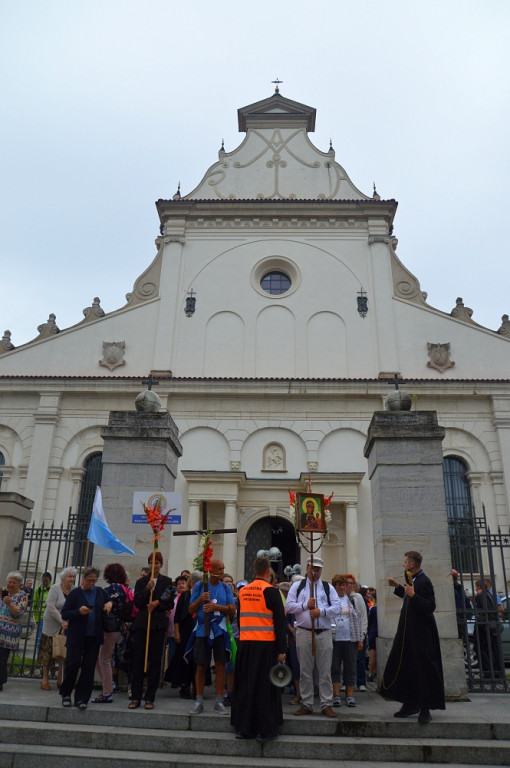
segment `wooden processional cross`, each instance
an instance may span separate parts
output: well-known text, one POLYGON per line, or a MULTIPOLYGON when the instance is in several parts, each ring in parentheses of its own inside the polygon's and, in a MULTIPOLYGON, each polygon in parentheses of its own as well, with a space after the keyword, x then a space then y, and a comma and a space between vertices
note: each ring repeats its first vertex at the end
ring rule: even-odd
MULTIPOLYGON (((207 506, 205 502, 202 502, 202 529, 185 531, 174 531, 172 535, 175 536, 187 536, 194 535, 203 536, 208 532, 207 513, 207 506)), ((212 534, 224 534, 237 533, 237 528, 214 529, 209 532, 212 534)), ((209 632, 209 615, 204 613, 204 623, 206 634, 209 632)), ((204 572, 204 591, 207 586, 208 580, 208 574, 204 572)))

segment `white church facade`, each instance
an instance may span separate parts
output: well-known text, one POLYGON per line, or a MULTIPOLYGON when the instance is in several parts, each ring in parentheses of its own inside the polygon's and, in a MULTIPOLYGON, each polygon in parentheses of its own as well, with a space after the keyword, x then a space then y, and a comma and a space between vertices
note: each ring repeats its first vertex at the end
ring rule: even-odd
MULTIPOLYGON (((237 536, 216 537, 215 549, 236 579, 244 576, 258 549, 280 548, 286 566, 300 559, 288 513, 288 490, 304 490, 308 476, 316 493, 334 494, 329 535, 324 544, 325 575, 351 571, 366 584, 375 581, 370 484, 363 450, 372 413, 381 410, 395 375, 413 399, 413 409, 437 411, 439 424, 447 429, 443 448, 451 495, 446 504, 457 515, 485 512, 492 530, 510 525, 510 323, 505 315, 500 328, 491 330, 476 324, 460 298, 448 313, 429 306, 418 282, 399 259, 393 227, 398 203, 359 191, 335 157, 334 148, 321 152, 311 142, 316 110, 277 94, 238 110, 239 129, 246 136, 237 149, 220 154, 193 192, 157 202, 161 231, 154 260, 136 280, 124 306, 105 315, 97 298, 84 311, 84 318, 71 328, 58 329, 52 315, 33 341, 15 348, 7 331, 0 343, 0 491, 13 491, 34 500, 34 520, 66 520, 69 508, 88 513, 84 488, 93 471, 100 471, 101 433, 111 410, 132 410, 143 379, 152 373, 162 405, 176 421, 183 450, 175 489, 183 495, 183 528, 197 529, 203 504, 214 527, 238 528, 237 536)), ((191 565, 197 540, 166 537, 161 544, 173 574, 191 565)), ((129 546, 136 547, 138 530, 134 525, 129 546)))

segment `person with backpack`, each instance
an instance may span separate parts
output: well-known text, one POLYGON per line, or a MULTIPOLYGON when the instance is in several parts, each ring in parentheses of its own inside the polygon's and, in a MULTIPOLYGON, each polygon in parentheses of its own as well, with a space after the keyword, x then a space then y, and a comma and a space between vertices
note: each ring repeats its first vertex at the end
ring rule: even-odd
POLYGON ((195 680, 196 700, 189 714, 201 714, 204 710, 204 692, 206 669, 210 664, 212 654, 214 654, 216 674, 216 701, 213 708, 216 713, 228 714, 229 710, 223 703, 226 662, 230 655, 230 643, 225 621, 234 615, 235 603, 229 584, 223 584, 224 562, 214 558, 211 562, 212 569, 207 587, 201 582, 196 583, 191 594, 188 611, 191 616, 196 615, 195 638, 193 649, 193 656, 196 666, 195 680), (205 626, 205 615, 208 615, 208 631, 205 626))
POLYGON ((113 703, 113 693, 112 656, 117 642, 121 635, 122 626, 126 621, 130 621, 133 608, 133 593, 126 587, 127 575, 125 569, 120 563, 114 563, 106 566, 103 573, 103 579, 109 584, 104 590, 112 604, 112 608, 109 614, 105 616, 103 621, 104 641, 99 652, 96 668, 102 683, 102 693, 93 699, 92 703, 113 703))
POLYGON ((321 580, 323 560, 317 556, 308 560, 306 574, 306 578, 292 585, 287 596, 286 611, 296 616, 296 646, 301 675, 300 688, 302 703, 300 707, 294 714, 298 716, 310 714, 313 710, 314 694, 313 668, 317 667, 321 713, 333 719, 337 716, 332 708, 333 700, 333 690, 331 676, 331 668, 333 649, 331 626, 336 617, 340 612, 340 602, 335 589, 327 582, 321 580), (312 624, 315 632, 315 655, 312 654, 312 624))
POLYGON ((347 577, 343 575, 335 575, 332 580, 333 587, 335 587, 342 609, 336 618, 335 638, 333 644, 332 677, 334 698, 333 707, 341 707, 340 697, 341 669, 343 663, 343 675, 346 687, 346 696, 345 700, 348 707, 357 706, 353 694, 356 681, 357 663, 357 652, 362 649, 364 636, 361 615, 355 600, 351 595, 346 594, 347 577))

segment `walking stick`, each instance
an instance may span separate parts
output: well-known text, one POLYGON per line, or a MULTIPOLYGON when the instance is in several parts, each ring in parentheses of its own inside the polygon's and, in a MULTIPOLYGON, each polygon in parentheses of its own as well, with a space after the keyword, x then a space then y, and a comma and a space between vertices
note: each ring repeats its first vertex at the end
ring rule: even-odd
MULTIPOLYGON (((315 600, 317 604, 317 588, 315 584, 315 591, 314 589, 314 583, 313 548, 313 533, 310 533, 310 561, 312 578, 311 583, 311 588, 310 593, 312 598, 315 592, 315 600)), ((315 625, 315 621, 316 620, 312 619, 311 624, 311 631, 312 635, 311 642, 311 646, 312 656, 316 656, 316 646, 315 625)))

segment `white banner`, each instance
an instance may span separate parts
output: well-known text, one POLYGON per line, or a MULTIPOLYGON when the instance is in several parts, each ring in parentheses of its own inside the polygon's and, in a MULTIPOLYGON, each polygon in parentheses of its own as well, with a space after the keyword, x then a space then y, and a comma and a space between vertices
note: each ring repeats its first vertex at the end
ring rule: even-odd
POLYGON ((170 512, 167 520, 167 524, 180 525, 182 521, 181 512, 181 494, 174 492, 155 491, 134 491, 133 496, 132 523, 135 524, 147 523, 147 519, 143 509, 143 503, 147 506, 153 506, 159 501, 162 515, 170 512))

